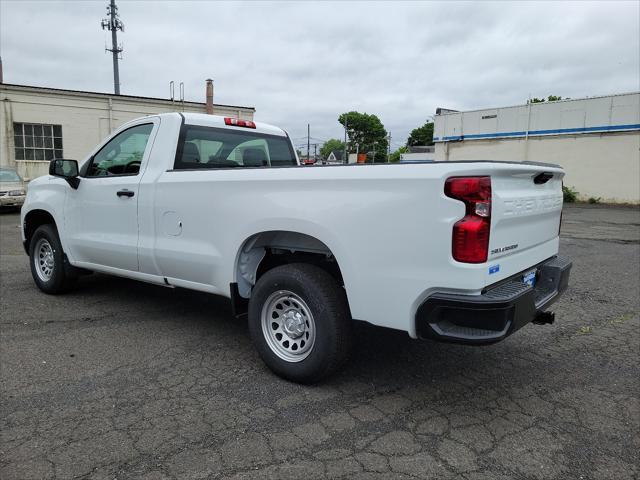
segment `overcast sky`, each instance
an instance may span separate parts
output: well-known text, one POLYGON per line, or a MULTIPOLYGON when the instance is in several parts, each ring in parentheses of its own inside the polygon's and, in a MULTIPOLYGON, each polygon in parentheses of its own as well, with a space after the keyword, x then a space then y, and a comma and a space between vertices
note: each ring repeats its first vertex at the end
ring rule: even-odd
MULTIPOLYGON (((256 119, 286 128, 298 144, 306 143, 306 124, 311 123, 311 136, 320 140, 344 135, 336 117, 343 112, 353 110, 377 114, 391 135, 393 149, 405 142, 409 132, 435 113, 435 108, 472 109, 525 103, 529 95, 541 97, 551 94, 572 98, 640 90, 640 2, 545 3, 367 2, 256 2, 246 3, 117 1, 126 32, 119 37, 125 48, 120 66, 122 94, 168 97, 169 81, 185 82, 186 100, 204 101, 206 77, 215 79, 215 103, 256 107, 256 119)), ((113 91, 112 62, 104 50, 111 37, 99 27, 107 2, 0 1, 0 54, 3 60, 4 82, 105 92, 113 91)))

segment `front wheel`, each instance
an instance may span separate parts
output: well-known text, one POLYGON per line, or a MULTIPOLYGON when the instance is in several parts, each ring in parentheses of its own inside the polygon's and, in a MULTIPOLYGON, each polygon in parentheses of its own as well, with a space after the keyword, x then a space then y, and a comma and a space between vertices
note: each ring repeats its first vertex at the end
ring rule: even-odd
POLYGON ((270 369, 283 378, 302 383, 314 383, 336 371, 347 358, 351 340, 351 321, 346 296, 342 287, 326 272, 320 268, 309 264, 292 264, 274 268, 263 275, 256 284, 249 302, 249 328, 252 339, 261 357, 270 369))
POLYGON ((31 237, 29 250, 31 271, 34 281, 40 290, 49 294, 55 294, 65 292, 75 279, 67 270, 64 263, 64 255, 60 241, 56 230, 54 226, 48 224, 38 227, 31 237))

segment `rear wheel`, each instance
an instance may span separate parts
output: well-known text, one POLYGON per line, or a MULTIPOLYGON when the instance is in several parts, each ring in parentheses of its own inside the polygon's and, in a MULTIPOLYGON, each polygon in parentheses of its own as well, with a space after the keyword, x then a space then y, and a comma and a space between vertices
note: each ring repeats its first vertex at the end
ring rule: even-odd
POLYGON ((51 294, 61 293, 68 289, 75 280, 75 276, 70 275, 65 267, 64 255, 60 241, 56 230, 54 226, 48 224, 38 227, 31 237, 29 250, 30 254, 30 263, 32 276, 39 289, 46 293, 51 294))
POLYGON ((347 358, 351 341, 351 320, 344 290, 328 273, 316 266, 305 264, 292 264, 277 267, 265 273, 256 284, 249 302, 249 328, 252 339, 261 357, 270 369, 283 378, 302 383, 314 383, 335 372, 347 358))

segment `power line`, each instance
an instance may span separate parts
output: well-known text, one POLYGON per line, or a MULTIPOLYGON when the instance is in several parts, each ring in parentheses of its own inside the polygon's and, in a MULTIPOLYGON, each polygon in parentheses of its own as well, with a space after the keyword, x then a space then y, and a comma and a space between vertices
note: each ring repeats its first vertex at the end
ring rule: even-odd
POLYGON ((331 139, 325 139, 317 137, 311 136, 308 137, 306 136, 303 137, 296 137, 292 138, 292 141, 296 141, 305 140, 306 142, 307 138, 310 138, 312 140, 318 141, 322 143, 325 143, 329 141, 331 139))
POLYGON ((304 143, 293 144, 296 148, 300 148, 306 150, 308 146, 309 148, 311 147, 323 145, 320 143, 310 143, 309 146, 305 143, 304 143))

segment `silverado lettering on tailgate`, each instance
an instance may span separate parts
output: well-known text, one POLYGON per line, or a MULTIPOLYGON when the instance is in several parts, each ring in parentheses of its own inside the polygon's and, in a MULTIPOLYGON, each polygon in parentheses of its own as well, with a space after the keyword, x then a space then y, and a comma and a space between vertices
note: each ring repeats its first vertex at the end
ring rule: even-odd
POLYGON ((501 253, 507 251, 513 250, 518 248, 518 244, 513 244, 511 245, 494 249, 491 250, 491 254, 494 255, 494 254, 501 253))

